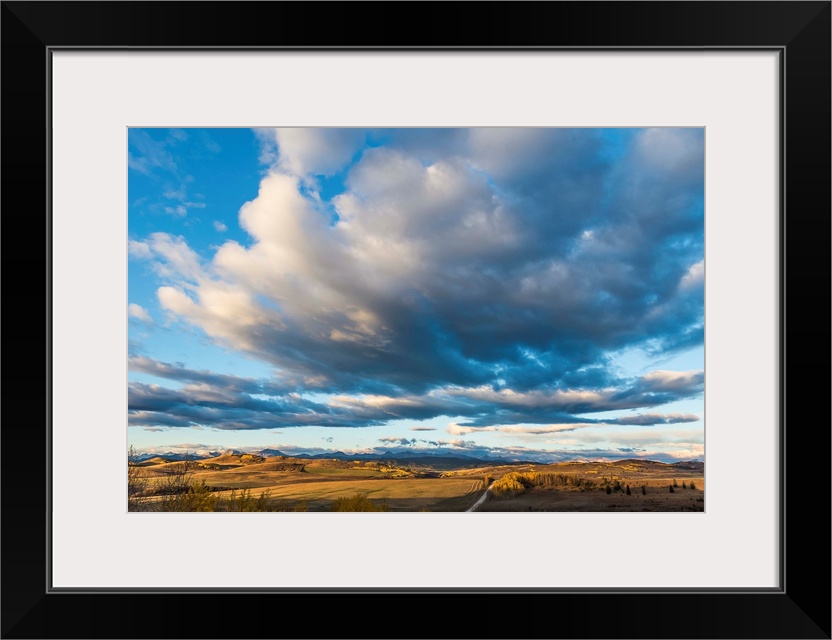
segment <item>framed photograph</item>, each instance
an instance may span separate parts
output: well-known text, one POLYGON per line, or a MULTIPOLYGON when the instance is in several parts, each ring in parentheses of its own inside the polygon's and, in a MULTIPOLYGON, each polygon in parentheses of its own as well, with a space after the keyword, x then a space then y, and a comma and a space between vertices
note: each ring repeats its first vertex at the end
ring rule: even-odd
POLYGON ((407 614, 407 637, 472 636, 532 637, 830 638, 830 429, 815 413, 829 391, 826 339, 830 324, 830 2, 479 4, 473 29, 469 4, 402 3, 419 36, 394 36, 366 28, 380 6, 360 3, 4 3, 2 10, 4 165, 4 366, 2 637, 386 637, 400 635, 386 623, 356 625, 356 614, 385 619, 379 604, 489 608, 440 631, 433 616, 407 614), (120 628, 93 613, 115 605, 125 623, 120 628), (329 613, 318 621, 299 616, 301 603, 329 613), (508 599, 524 614, 494 615, 508 599))
POLYGON ((540 513, 705 512, 704 455, 704 127, 431 127, 129 128, 128 133, 128 510, 132 512, 245 512, 540 513))

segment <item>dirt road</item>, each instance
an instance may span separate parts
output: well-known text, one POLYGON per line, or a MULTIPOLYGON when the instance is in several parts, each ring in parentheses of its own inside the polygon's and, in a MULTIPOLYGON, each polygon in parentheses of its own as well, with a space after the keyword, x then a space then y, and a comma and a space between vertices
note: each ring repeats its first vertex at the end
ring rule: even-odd
POLYGON ((466 512, 471 512, 476 511, 481 504, 486 500, 491 489, 490 484, 489 486, 475 504, 470 507, 466 512))

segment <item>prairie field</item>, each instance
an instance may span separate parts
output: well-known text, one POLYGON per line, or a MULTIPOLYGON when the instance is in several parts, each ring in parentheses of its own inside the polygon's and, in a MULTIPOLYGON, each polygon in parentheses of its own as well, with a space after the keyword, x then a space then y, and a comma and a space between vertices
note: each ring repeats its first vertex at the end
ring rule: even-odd
POLYGON ((137 511, 373 511, 460 512, 472 510, 479 512, 704 511, 704 468, 702 463, 681 463, 673 465, 639 460, 608 462, 570 462, 554 464, 472 464, 461 460, 456 468, 447 459, 431 468, 430 462, 376 461, 267 457, 249 454, 225 454, 212 458, 185 462, 154 458, 129 465, 130 487, 129 509, 137 511))

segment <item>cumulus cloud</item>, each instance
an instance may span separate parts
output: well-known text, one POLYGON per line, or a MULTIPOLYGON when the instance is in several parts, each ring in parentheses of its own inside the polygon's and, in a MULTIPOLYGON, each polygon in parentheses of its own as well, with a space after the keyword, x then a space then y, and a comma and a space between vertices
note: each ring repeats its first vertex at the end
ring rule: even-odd
MULTIPOLYGON (((598 361, 607 349, 659 342, 668 344, 699 323, 702 307, 681 299, 679 283, 690 268, 682 258, 701 254, 701 210, 691 212, 702 193, 652 175, 649 189, 642 195, 621 167, 605 166, 599 155, 600 142, 589 133, 550 133, 549 137, 502 131, 485 134, 475 129, 459 152, 475 149, 474 160, 452 154, 427 165, 399 148, 369 148, 349 172, 346 191, 332 200, 339 217, 335 225, 318 201, 305 193, 299 176, 273 169, 262 181, 258 197, 241 207, 240 222, 254 240, 249 247, 226 242, 202 272, 198 294, 207 299, 217 291, 233 286, 245 309, 232 324, 211 301, 188 302, 173 292, 166 293, 172 311, 232 347, 254 352, 283 368, 323 377, 340 390, 372 384, 413 389, 439 384, 494 383, 496 368, 512 388, 532 387, 598 361), (529 170, 543 148, 553 149, 536 178, 529 170), (598 192, 622 190, 615 209, 598 199, 598 192), (497 189, 482 170, 491 170, 515 189, 497 189), (560 189, 552 196, 552 182, 540 176, 555 176, 560 189), (593 241, 587 246, 584 233, 591 227, 593 241), (357 377, 370 361, 372 370, 357 377), (677 247, 685 234, 692 239, 677 247)), ((635 144, 635 161, 648 150, 651 163, 662 140, 635 144)), ((317 136, 309 148, 311 158, 323 144, 314 130, 296 136, 317 136)), ((194 268, 182 272, 193 280, 194 268)))
POLYGON ((264 164, 275 167, 286 173, 301 177, 327 176, 338 172, 346 166, 363 145, 366 139, 366 132, 360 129, 338 128, 313 128, 292 127, 288 128, 266 128, 254 130, 261 144, 260 161, 264 164))
POLYGON ((133 240, 128 240, 128 252, 130 256, 139 259, 149 260, 153 257, 153 253, 147 243, 133 240))
POLYGON ((184 238, 180 236, 173 236, 166 233, 158 232, 150 235, 147 244, 148 248, 157 259, 156 268, 159 275, 166 278, 182 279, 188 281, 198 281, 203 275, 200 258, 188 245, 184 238))
MULTIPOLYGON (((622 379, 610 365, 609 352, 634 347, 661 354, 703 343, 703 137, 701 129, 634 130, 621 133, 613 156, 604 129, 438 129, 415 135, 412 130, 300 129, 260 130, 267 169, 256 197, 241 206, 238 219, 250 242, 227 241, 211 256, 198 255, 184 238, 160 232, 130 243, 131 256, 151 261, 161 284, 157 291, 160 306, 174 317, 198 328, 223 347, 248 353, 275 366, 278 384, 269 393, 282 410, 253 415, 228 415, 219 398, 185 387, 160 420, 235 424, 247 429, 312 424, 368 427, 394 419, 420 420, 442 416, 463 417, 456 430, 531 424, 541 434, 602 423, 585 415, 610 410, 648 409, 703 393, 704 372, 653 371, 635 379, 622 379), (338 174, 343 184, 341 192, 324 203, 317 180, 338 174), (310 391, 331 395, 326 402, 299 404, 295 399, 310 391)), ((689 421, 687 417, 646 413, 603 423, 647 425, 689 421)), ((236 410, 256 410, 247 398, 265 383, 235 381, 236 410)), ((134 421, 151 409, 142 405, 145 394, 164 404, 167 392, 137 388, 134 421)), ((154 366, 163 377, 193 383, 182 370, 154 366)))
POLYGON ((277 149, 278 163, 281 169, 298 176, 313 175, 331 175, 343 168, 362 145, 366 136, 361 129, 335 128, 277 128, 272 131, 277 149))
POLYGON ((225 224, 220 221, 215 220, 213 223, 215 230, 221 233, 223 233, 227 232, 228 228, 225 224))
POLYGON ((387 436, 389 437, 385 437, 379 438, 379 442, 393 444, 398 444, 402 446, 410 446, 419 442, 415 439, 410 439, 403 437, 387 436))
POLYGON ((147 310, 140 305, 131 302, 128 306, 128 313, 129 317, 143 322, 148 324, 153 322, 152 318, 147 310))

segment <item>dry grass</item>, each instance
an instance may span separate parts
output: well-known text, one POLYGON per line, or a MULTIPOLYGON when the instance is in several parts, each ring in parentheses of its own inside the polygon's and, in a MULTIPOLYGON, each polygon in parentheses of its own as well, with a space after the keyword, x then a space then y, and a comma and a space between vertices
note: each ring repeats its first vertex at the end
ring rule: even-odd
MULTIPOLYGON (((465 511, 479 496, 484 484, 479 478, 467 477, 452 478, 420 477, 405 469, 377 463, 358 463, 339 461, 301 461, 293 459, 240 460, 241 456, 222 456, 191 464, 191 476, 196 483, 204 483, 215 497, 229 499, 246 489, 254 499, 268 491, 270 509, 283 510, 303 501, 309 511, 329 511, 336 501, 353 498, 357 493, 375 501, 384 501, 391 511, 465 511)), ((164 487, 169 477, 182 469, 182 463, 160 461, 141 469, 149 481, 148 495, 164 487)), ((147 501, 153 502, 161 500, 158 496, 150 496, 147 501)))
MULTIPOLYGON (((269 510, 292 510, 299 505, 310 511, 330 511, 337 500, 341 503, 358 495, 383 503, 392 511, 465 511, 481 496, 487 479, 496 480, 495 486, 511 484, 514 490, 503 493, 502 499, 489 498, 477 511, 702 511, 704 507, 704 478, 701 470, 681 469, 658 463, 635 461, 611 463, 564 463, 552 465, 507 465, 437 472, 430 474, 382 462, 280 458, 266 458, 244 454, 222 456, 189 464, 191 476, 196 483, 204 483, 212 495, 227 501, 246 490, 253 500, 263 495, 269 510), (673 494, 667 489, 675 480, 677 485, 673 494), (692 481, 696 489, 684 488, 692 481), (611 486, 609 495, 604 489, 611 486)), ((137 468, 144 478, 147 501, 159 501, 154 493, 164 487, 171 476, 182 470, 184 463, 150 459, 137 468)))
POLYGON ((535 465, 526 471, 526 475, 543 474, 556 480, 548 485, 526 487, 505 499, 489 499, 477 510, 481 512, 507 512, 548 511, 564 512, 663 511, 704 511, 704 476, 700 471, 684 470, 651 462, 617 463, 565 463, 557 465, 535 465), (692 480, 695 489, 688 488, 692 480), (672 494, 669 487, 675 485, 672 494), (583 482, 575 483, 580 478, 583 482))

